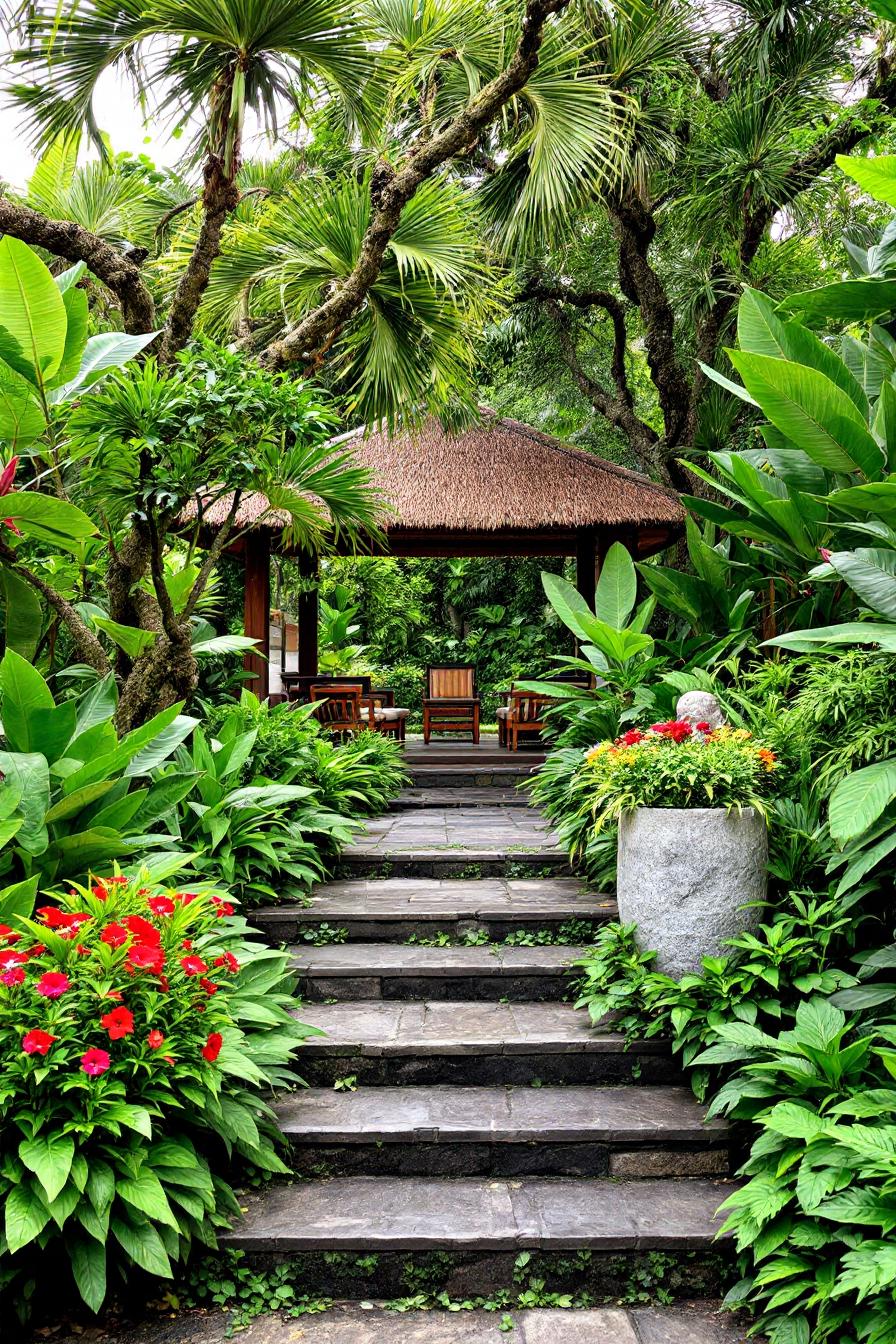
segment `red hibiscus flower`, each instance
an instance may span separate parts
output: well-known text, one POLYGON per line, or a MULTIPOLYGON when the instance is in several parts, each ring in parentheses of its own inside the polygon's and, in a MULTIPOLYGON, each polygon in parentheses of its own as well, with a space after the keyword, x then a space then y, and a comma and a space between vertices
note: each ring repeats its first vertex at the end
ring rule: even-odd
POLYGON ((0 982, 7 986, 12 987, 22 984, 26 978, 24 969, 20 966, 14 966, 0 975, 0 982))
POLYGON ((24 1053, 46 1055, 54 1041, 58 1040, 56 1036, 40 1029, 32 1029, 25 1034, 22 1039, 22 1049, 24 1053))
POLYGON ((62 996, 70 987, 70 981, 64 973, 51 971, 43 974, 36 984, 35 988, 37 993, 49 999, 56 999, 62 996))
POLYGON ((84 1053, 81 1058, 81 1067, 83 1072, 89 1076, 94 1077, 101 1075, 109 1069, 111 1062, 110 1054, 103 1049, 91 1048, 84 1053))
POLYGON ((104 929, 101 935, 101 941, 115 949, 125 944, 131 936, 128 930, 122 924, 115 922, 111 922, 104 929))
POLYGON ((150 1049, 155 1050, 159 1049, 165 1041, 165 1036, 159 1029, 152 1029, 148 1034, 147 1039, 147 1043, 150 1049))
POLYGON ((189 955, 180 959, 181 966, 186 976, 200 976, 204 974, 208 968, 205 962, 197 955, 189 955))
POLYGON ((206 1043, 201 1052, 203 1058, 210 1062, 215 1062, 219 1055, 223 1043, 223 1039, 220 1033, 213 1032, 208 1035, 206 1043))
POLYGON ((230 903, 217 896, 213 896, 212 901, 216 908, 216 914, 218 918, 234 915, 234 906, 230 903))
POLYGON ((127 954, 126 962, 131 971, 143 970, 160 974, 163 968, 165 959, 163 949, 158 946, 150 946, 142 943, 138 943, 130 948, 127 954))
POLYGON ((215 959, 214 963, 215 967, 225 968, 231 973, 236 974, 240 968, 240 964, 235 955, 231 952, 227 952, 215 959))
POLYGON ((176 907, 174 901, 168 897, 163 895, 149 898, 147 904, 152 913, 158 916, 169 916, 174 913, 176 907))
POLYGON ((126 1006, 119 1006, 101 1017, 101 1024, 107 1031, 111 1040, 121 1039, 133 1033, 134 1025, 134 1015, 126 1006))
POLYGON ((139 942, 145 945, 158 947, 161 942, 161 934, 153 925, 138 915, 127 916, 123 922, 129 931, 134 934, 139 942))

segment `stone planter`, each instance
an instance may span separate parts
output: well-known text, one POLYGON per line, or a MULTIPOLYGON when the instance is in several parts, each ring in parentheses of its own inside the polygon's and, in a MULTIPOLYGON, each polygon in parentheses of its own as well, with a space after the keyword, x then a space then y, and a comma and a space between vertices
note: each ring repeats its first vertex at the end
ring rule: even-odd
POLYGON ((768 844, 765 818, 752 808, 729 812, 722 808, 638 808, 623 815, 619 825, 617 893, 620 923, 638 925, 638 942, 643 950, 657 950, 656 969, 675 977, 700 970, 702 956, 724 954, 723 941, 759 924, 761 910, 743 906, 766 899, 768 844))

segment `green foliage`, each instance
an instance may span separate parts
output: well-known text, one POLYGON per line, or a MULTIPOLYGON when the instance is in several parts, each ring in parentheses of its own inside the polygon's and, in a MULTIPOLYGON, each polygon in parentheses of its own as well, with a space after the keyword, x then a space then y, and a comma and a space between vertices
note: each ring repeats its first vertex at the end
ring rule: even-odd
POLYGON ((129 879, 116 875, 59 895, 32 919, 17 916, 2 937, 0 1007, 4 1059, 0 1084, 0 1195, 6 1224, 0 1235, 0 1276, 24 1306, 50 1260, 67 1265, 81 1298, 97 1312, 107 1296, 109 1274, 126 1278, 137 1270, 167 1279, 195 1241, 210 1247, 239 1207, 226 1179, 242 1161, 267 1172, 283 1172, 276 1121, 260 1093, 288 1081, 292 1052, 311 1030, 293 1021, 287 957, 248 940, 245 923, 211 886, 190 894, 161 890, 143 870, 129 879))
POLYGON ((171 847, 167 836, 153 831, 171 817, 192 787, 192 775, 153 779, 153 771, 173 753, 194 728, 197 720, 181 715, 177 704, 120 739, 112 723, 117 701, 116 684, 111 676, 72 699, 56 704, 43 676, 15 652, 8 649, 0 665, 0 705, 4 749, 0 753, 0 880, 11 882, 32 878, 41 886, 55 881, 83 877, 90 868, 134 852, 171 847))

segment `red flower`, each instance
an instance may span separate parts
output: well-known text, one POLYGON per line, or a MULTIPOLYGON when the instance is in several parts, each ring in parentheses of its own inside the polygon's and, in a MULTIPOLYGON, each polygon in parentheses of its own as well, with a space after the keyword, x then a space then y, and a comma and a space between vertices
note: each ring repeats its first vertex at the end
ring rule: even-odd
POLYGON ((147 1039, 147 1043, 150 1049, 155 1050, 159 1049, 164 1042, 165 1038, 164 1034, 159 1029, 153 1029, 148 1034, 147 1039))
POLYGON ((830 562, 832 553, 830 549, 822 547, 823 548, 819 548, 819 552, 825 562, 828 563, 830 562))
POLYGON ((193 942, 191 939, 187 938, 182 941, 181 946, 184 950, 191 951, 193 947, 193 942))
POLYGON ((226 952, 214 960, 214 967, 226 967, 231 973, 236 974, 240 968, 240 964, 235 955, 231 952, 226 952))
POLYGON ((101 1017, 101 1024, 107 1031, 111 1040, 118 1040, 133 1033, 134 1025, 134 1015, 126 1006, 119 1006, 101 1017))
POLYGON ((170 984, 168 978, 164 974, 160 974, 158 978, 158 987, 161 992, 168 993, 170 989, 170 984))
MULTIPOLYGON (((13 482, 18 462, 18 456, 13 456, 0 473, 0 497, 14 492, 13 482)), ((21 530, 15 525, 9 516, 1 520, 5 526, 15 534, 21 536, 21 530)))
POLYGON ((180 963, 184 973, 188 976, 199 976, 204 974, 208 968, 202 958, 196 955, 189 955, 180 959, 180 963))
POLYGON ((173 899, 182 904, 188 904, 198 898, 198 893, 188 892, 182 893, 174 893, 173 899))
POLYGON ((129 879, 124 874, 118 874, 105 879, 106 885, 114 884, 121 885, 126 885, 129 879))
POLYGON ((81 1058, 81 1065, 82 1071, 89 1076, 94 1077, 101 1075, 109 1069, 111 1062, 110 1054, 103 1049, 91 1048, 84 1053, 81 1058))
POLYGON ((46 1055, 52 1043, 59 1038, 40 1029, 32 1029, 26 1033, 22 1039, 22 1049, 24 1053, 46 1055))
POLYGON ((130 971, 143 970, 158 973, 162 971, 165 959, 163 950, 157 946, 151 946, 141 943, 137 943, 128 950, 126 961, 130 971))
POLYGON ((113 922, 106 926, 101 935, 101 941, 106 944, 114 948, 120 947, 126 943, 131 935, 127 929, 121 923, 113 922))
POLYGON ((689 722, 684 720, 671 720, 666 722, 653 724, 650 730, 660 735, 665 736, 676 743, 680 743, 692 735, 692 728, 689 722))
POLYGON ((234 915, 234 906, 230 903, 217 896, 212 896, 212 901, 216 908, 216 914, 218 918, 234 915))
POLYGON ((24 952, 18 952, 11 949, 0 951, 0 971, 5 970, 13 966, 26 963, 29 959, 29 954, 24 952))
POLYGON ((199 982, 206 994, 210 996, 217 992, 220 987, 219 985, 206 978, 202 978, 199 982))
POLYGON ((161 942, 161 934, 153 925, 138 915, 127 916, 123 922, 129 931, 134 934, 139 942, 145 945, 158 947, 161 942))
POLYGON ((154 915, 162 916, 168 916, 174 913, 176 907, 174 901, 165 895, 152 897, 147 902, 148 907, 154 915))
POLYGON ((62 937, 73 938, 81 927, 86 923, 91 921, 92 917, 88 912, 66 912, 51 906, 38 908, 38 913, 48 928, 63 930, 62 937))
POLYGON ((630 729, 620 736, 617 740, 617 745, 632 746, 637 744, 644 740, 644 734, 640 731, 636 729, 630 729))
POLYGON ((0 975, 0 980, 5 985, 10 987, 22 984, 26 978, 24 969, 20 966, 15 966, 0 975))
POLYGON ((704 733, 707 733, 712 731, 709 723, 705 721, 700 721, 695 726, 697 731, 704 733))
POLYGON ((21 933, 13 930, 11 927, 4 924, 0 924, 0 941, 5 941, 11 943, 18 941, 21 937, 21 933))
POLYGON ((91 888, 91 894, 97 899, 104 902, 108 897, 109 893, 106 886, 103 884, 99 884, 91 888))
POLYGON ((70 987, 70 981, 64 973, 51 971, 43 974, 35 987, 37 993, 49 999, 55 999, 61 997, 70 987))
POLYGON ((219 1055, 223 1043, 223 1039, 220 1033, 213 1032, 208 1035, 206 1045, 202 1048, 201 1055, 209 1062, 215 1062, 219 1055))

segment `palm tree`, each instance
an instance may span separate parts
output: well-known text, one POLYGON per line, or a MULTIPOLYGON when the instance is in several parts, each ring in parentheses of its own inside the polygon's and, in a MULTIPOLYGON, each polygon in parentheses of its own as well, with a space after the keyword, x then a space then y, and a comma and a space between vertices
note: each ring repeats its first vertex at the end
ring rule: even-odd
POLYGON ((99 78, 113 65, 126 71, 139 98, 170 113, 181 128, 199 115, 202 128, 191 150, 202 166, 202 221, 194 248, 178 284, 167 320, 160 357, 166 361, 187 342, 219 248, 225 221, 238 203, 237 175, 241 159, 243 128, 248 107, 274 128, 282 105, 294 110, 324 84, 333 88, 357 120, 364 120, 363 92, 371 67, 364 41, 339 0, 156 0, 89 0, 61 8, 54 0, 28 4, 23 17, 25 40, 13 60, 25 66, 25 79, 13 91, 32 116, 38 144, 45 149, 59 137, 85 128, 104 154, 106 150, 92 107, 99 78))

